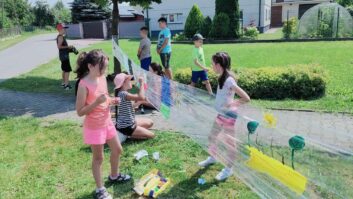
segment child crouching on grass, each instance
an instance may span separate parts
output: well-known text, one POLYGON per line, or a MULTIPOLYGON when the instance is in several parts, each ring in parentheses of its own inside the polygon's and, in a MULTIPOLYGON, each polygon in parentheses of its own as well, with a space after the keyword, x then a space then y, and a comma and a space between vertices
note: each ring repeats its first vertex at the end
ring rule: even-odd
MULTIPOLYGON (((135 101, 145 101, 145 95, 144 86, 140 86, 138 94, 131 94, 127 91, 132 88, 131 80, 133 76, 123 73, 117 74, 114 80, 115 88, 115 96, 120 98, 122 100, 118 106, 117 124, 117 130, 123 134, 132 138, 139 139, 149 139, 155 137, 154 133, 149 130, 153 125, 153 120, 146 118, 135 118, 135 115, 132 102, 135 101)), ((144 81, 142 77, 138 79, 140 85, 144 85, 144 81)))
POLYGON ((236 146, 235 127, 237 107, 250 101, 250 98, 244 90, 237 85, 235 77, 231 71, 231 58, 226 52, 219 52, 212 56, 212 62, 213 70, 219 75, 218 82, 218 86, 216 96, 216 109, 219 113, 215 120, 209 139, 209 150, 210 156, 205 160, 200 162, 198 166, 206 167, 216 162, 216 158, 227 166, 216 176, 217 180, 221 181, 226 179, 233 174, 232 166, 234 164, 236 152, 236 146), (219 143, 226 147, 226 151, 220 151, 218 145, 219 143), (240 98, 236 100, 233 99, 236 93, 240 98))
POLYGON ((83 135, 84 143, 91 146, 92 154, 92 171, 96 184, 96 190, 95 192, 96 198, 103 199, 111 199, 112 197, 107 191, 103 184, 102 177, 102 166, 104 154, 104 144, 107 143, 111 152, 110 160, 111 170, 108 180, 111 182, 122 182, 130 180, 131 177, 120 173, 119 170, 120 157, 122 152, 122 148, 115 128, 111 118, 110 109, 110 105, 115 105, 119 103, 119 99, 109 97, 106 79, 104 75, 108 64, 108 57, 99 50, 93 50, 87 53, 84 52, 80 54, 77 62, 78 64, 76 71, 79 81, 77 92, 76 109, 78 116, 85 116, 83 127, 83 135))

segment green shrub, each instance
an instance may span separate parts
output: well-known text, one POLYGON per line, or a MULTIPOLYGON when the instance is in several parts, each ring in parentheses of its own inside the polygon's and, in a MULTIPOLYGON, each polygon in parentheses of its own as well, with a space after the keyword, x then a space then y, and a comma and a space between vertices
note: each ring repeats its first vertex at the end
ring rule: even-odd
POLYGON ((257 28, 255 27, 246 27, 244 30, 244 36, 242 36, 246 39, 252 40, 256 40, 258 38, 259 32, 257 28))
POLYGON ((239 38, 240 34, 239 35, 240 25, 239 23, 240 15, 239 0, 216 0, 215 3, 215 11, 216 15, 223 13, 227 15, 229 19, 229 25, 226 26, 229 27, 229 31, 225 32, 227 33, 227 36, 222 38, 232 39, 239 38))
POLYGON ((187 39, 184 33, 182 32, 178 34, 175 34, 173 37, 174 42, 175 41, 186 41, 187 39))
POLYGON ((230 29, 229 26, 230 22, 229 18, 226 14, 222 13, 218 13, 220 14, 215 15, 212 26, 210 34, 210 37, 217 39, 224 39, 228 38, 230 29))
POLYGON ((295 38, 297 34, 297 32, 298 20, 294 17, 293 17, 288 21, 284 22, 283 29, 282 28, 283 36, 286 39, 295 38))
POLYGON ((200 32, 200 29, 204 19, 201 11, 199 7, 198 7, 195 3, 190 11, 185 23, 184 31, 186 37, 188 38, 192 38, 194 34, 200 32))
MULTIPOLYGON (((301 66, 281 67, 276 68, 270 67, 254 69, 242 69, 238 71, 234 71, 236 74, 238 84, 254 99, 270 99, 274 100, 289 99, 313 99, 321 97, 325 94, 326 84, 326 79, 325 72, 320 67, 316 66, 309 67, 309 66, 301 66)), ((183 69, 177 71, 174 76, 176 81, 186 84, 190 84, 191 78, 191 69, 183 69)), ((216 91, 218 83, 217 81, 218 77, 213 71, 209 71, 209 79, 214 91, 216 91)), ((205 89, 205 88, 200 82, 197 87, 205 89)))
POLYGON ((212 27, 212 20, 208 15, 206 18, 205 17, 201 26, 200 31, 200 33, 204 36, 202 37, 208 38, 212 27))

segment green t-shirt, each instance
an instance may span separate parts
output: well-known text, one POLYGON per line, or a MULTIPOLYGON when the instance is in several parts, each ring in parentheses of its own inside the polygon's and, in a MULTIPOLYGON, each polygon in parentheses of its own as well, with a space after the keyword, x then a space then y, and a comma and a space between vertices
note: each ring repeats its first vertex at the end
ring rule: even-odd
POLYGON ((193 50, 193 56, 192 56, 193 58, 192 63, 193 63, 192 67, 192 71, 202 71, 203 69, 198 66, 194 63, 194 60, 197 59, 200 64, 205 67, 206 66, 205 61, 204 52, 202 47, 198 48, 195 47, 193 50))

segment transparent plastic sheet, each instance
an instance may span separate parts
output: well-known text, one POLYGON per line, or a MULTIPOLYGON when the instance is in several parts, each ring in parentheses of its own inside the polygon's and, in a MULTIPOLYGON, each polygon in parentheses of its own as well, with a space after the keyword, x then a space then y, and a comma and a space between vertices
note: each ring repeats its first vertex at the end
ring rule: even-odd
POLYGON ((351 183, 353 178, 353 150, 349 146, 341 148, 339 143, 317 139, 307 131, 321 131, 325 133, 334 133, 337 129, 341 139, 351 139, 351 132, 347 132, 343 126, 333 130, 326 126, 322 126, 319 121, 292 120, 297 122, 294 127, 281 123, 281 118, 277 118, 278 125, 271 125, 264 120, 264 110, 247 105, 242 106, 234 113, 225 111, 220 113, 214 109, 215 99, 205 91, 175 82, 145 71, 131 61, 113 41, 114 54, 122 63, 126 70, 137 78, 142 75, 146 80, 145 88, 147 100, 154 105, 157 110, 161 111, 165 118, 173 123, 174 127, 184 134, 191 138, 223 165, 232 167, 237 177, 262 198, 348 198, 352 196, 353 192, 351 183), (305 147, 301 150, 294 151, 294 160, 292 169, 291 147, 287 144, 294 135, 301 135, 305 140, 305 147), (249 122, 256 121, 258 125, 253 132, 249 135, 249 122), (295 131, 299 125, 303 127, 300 131, 295 131), (308 128, 314 125, 316 128, 308 128))
POLYGON ((327 38, 347 38, 353 36, 353 20, 349 12, 343 7, 336 3, 322 3, 315 6, 308 10, 301 18, 299 22, 298 29, 298 34, 299 38, 318 38, 322 37, 327 38))

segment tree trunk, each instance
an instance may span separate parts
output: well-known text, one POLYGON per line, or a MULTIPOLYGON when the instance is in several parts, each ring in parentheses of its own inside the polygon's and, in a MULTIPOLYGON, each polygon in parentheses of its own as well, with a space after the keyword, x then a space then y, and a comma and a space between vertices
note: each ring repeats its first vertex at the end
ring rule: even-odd
MULTIPOLYGON (((118 34, 119 16, 119 10, 118 5, 119 1, 117 0, 112 0, 113 4, 113 8, 112 15, 113 16, 112 21, 112 37, 114 41, 118 43, 118 34)), ((121 73, 121 65, 119 61, 114 57, 114 75, 121 73)))

